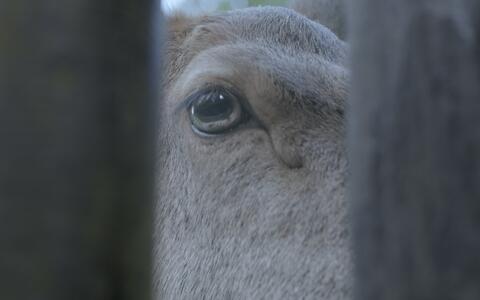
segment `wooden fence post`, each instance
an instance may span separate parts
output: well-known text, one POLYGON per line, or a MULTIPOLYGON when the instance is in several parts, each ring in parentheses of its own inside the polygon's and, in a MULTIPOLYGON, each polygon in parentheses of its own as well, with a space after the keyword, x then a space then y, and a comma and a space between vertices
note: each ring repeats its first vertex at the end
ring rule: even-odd
POLYGON ((349 8, 353 63, 353 82, 349 130, 349 140, 352 170, 350 198, 354 206, 354 224, 357 285, 357 299, 366 300, 427 300, 431 299, 474 300, 480 299, 480 3, 474 0, 405 1, 387 0, 351 0, 349 8))
POLYGON ((5 300, 110 299, 150 299, 151 206, 155 108, 157 64, 152 65, 154 50, 152 23, 161 10, 153 0, 34 0, 2 0, 0 6, 0 298, 5 300))

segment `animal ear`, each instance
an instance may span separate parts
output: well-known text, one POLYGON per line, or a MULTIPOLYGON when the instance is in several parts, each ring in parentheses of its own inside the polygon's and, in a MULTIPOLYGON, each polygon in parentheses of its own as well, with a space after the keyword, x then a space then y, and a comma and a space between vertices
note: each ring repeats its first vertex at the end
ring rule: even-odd
POLYGON ((344 39, 346 34, 346 14, 344 0, 289 0, 289 7, 308 18, 325 26, 335 33, 339 38, 344 39))
POLYGON ((167 19, 168 37, 169 50, 176 51, 193 30, 196 26, 197 20, 195 17, 190 17, 180 14, 176 14, 171 16, 167 19))
POLYGON ((178 72, 182 65, 185 58, 185 52, 187 52, 184 46, 184 43, 198 24, 198 17, 191 17, 180 14, 173 14, 167 18, 167 37, 166 58, 168 71, 165 79, 165 83, 171 82, 178 72))

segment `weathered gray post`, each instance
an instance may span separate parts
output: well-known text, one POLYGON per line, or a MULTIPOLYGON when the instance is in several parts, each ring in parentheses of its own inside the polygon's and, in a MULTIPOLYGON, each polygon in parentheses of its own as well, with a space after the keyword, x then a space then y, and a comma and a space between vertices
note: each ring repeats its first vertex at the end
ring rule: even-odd
POLYGON ((152 65, 152 19, 156 11, 153 0, 34 0, 1 0, 0 8, 0 299, 10 300, 105 299, 150 299, 150 235, 154 106, 152 84, 155 80, 156 65, 152 65))
POLYGON ((407 1, 385 0, 351 0, 350 4, 353 63, 353 86, 351 103, 349 143, 351 147, 352 177, 350 197, 354 205, 354 223, 357 284, 357 299, 372 300, 380 299, 425 300, 433 299, 480 300, 480 2, 475 0, 423 0, 407 1))

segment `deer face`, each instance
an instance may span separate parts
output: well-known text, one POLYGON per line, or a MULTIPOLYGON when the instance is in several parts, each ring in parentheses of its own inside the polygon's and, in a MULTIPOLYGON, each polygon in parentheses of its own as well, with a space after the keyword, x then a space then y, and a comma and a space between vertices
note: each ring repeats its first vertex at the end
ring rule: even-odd
POLYGON ((168 54, 168 73, 165 80, 165 98, 162 103, 159 163, 162 167, 158 185, 159 196, 156 209, 155 282, 158 296, 170 299, 231 299, 268 299, 346 299, 350 293, 350 260, 347 209, 344 197, 344 184, 347 165, 344 146, 344 111, 349 74, 345 67, 346 45, 328 29, 290 10, 281 8, 254 8, 201 18, 172 18, 168 54))

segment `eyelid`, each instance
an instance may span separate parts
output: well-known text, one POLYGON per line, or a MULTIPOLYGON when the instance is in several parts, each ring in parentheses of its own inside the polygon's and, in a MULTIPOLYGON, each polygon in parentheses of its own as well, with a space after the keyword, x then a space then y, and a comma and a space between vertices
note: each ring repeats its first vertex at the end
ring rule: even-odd
POLYGON ((251 108, 248 102, 244 96, 240 93, 232 86, 226 87, 222 85, 215 85, 205 85, 195 90, 186 97, 174 110, 174 114, 178 114, 182 111, 188 109, 192 103, 200 94, 208 92, 216 89, 220 91, 224 90, 228 93, 233 95, 239 102, 242 108, 246 110, 249 113, 251 113, 251 108))
POLYGON ((187 97, 178 104, 174 110, 174 114, 177 115, 190 107, 195 98, 195 96, 197 96, 201 93, 205 92, 215 87, 215 85, 204 85, 200 87, 195 89, 191 92, 189 93, 187 97))
POLYGON ((184 110, 188 109, 191 105, 194 98, 194 96, 203 91, 203 89, 201 89, 193 92, 178 104, 174 111, 174 115, 178 115, 179 114, 184 110))

